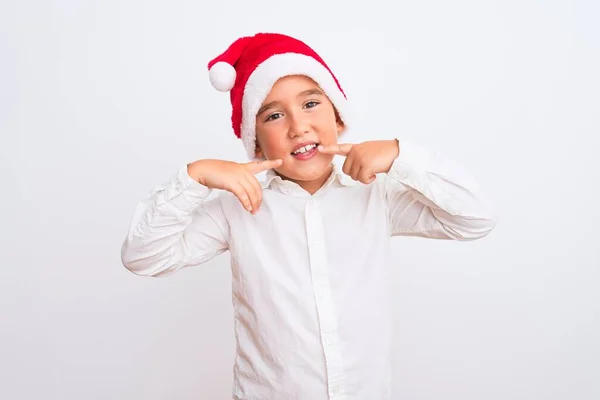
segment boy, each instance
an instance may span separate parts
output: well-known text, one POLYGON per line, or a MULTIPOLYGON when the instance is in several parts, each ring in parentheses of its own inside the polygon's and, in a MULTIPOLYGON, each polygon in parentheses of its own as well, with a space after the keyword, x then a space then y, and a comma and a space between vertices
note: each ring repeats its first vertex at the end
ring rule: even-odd
POLYGON ((138 206, 122 249, 123 264, 132 272, 146 276, 164 276, 189 266, 200 265, 229 249, 231 258, 236 349, 233 389, 233 399, 308 399, 382 400, 391 398, 391 299, 389 255, 389 237, 399 235, 470 241, 487 235, 495 225, 495 219, 473 181, 453 165, 417 145, 393 139, 353 144, 338 144, 338 137, 348 126, 345 93, 323 60, 304 42, 279 34, 259 34, 239 39, 208 65, 211 82, 220 91, 230 91, 233 129, 254 161, 241 163, 218 160, 199 160, 182 167, 172 181, 154 191, 149 199, 138 206), (334 154, 345 156, 341 172, 331 164, 334 154), (254 175, 267 170, 267 180, 261 184, 254 175), (214 199, 206 198, 214 189, 223 191, 214 199))

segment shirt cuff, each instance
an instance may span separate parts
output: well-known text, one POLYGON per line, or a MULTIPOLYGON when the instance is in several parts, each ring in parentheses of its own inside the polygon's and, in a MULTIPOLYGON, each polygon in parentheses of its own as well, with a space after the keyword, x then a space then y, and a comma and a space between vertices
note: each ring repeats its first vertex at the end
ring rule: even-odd
POLYGON ((425 197, 427 204, 438 208, 442 208, 450 214, 458 214, 461 208, 459 203, 455 197, 450 194, 444 186, 440 185, 437 180, 434 185, 430 178, 432 174, 441 169, 439 163, 435 157, 435 153, 423 146, 413 142, 405 142, 399 141, 400 149, 399 155, 393 163, 388 175, 392 180, 400 183, 405 186, 415 190, 425 197))
POLYGON ((424 147, 413 142, 407 141, 399 141, 399 154, 395 162, 400 163, 404 165, 419 166, 424 166, 429 164, 432 156, 430 150, 424 147))
POLYGON ((399 181, 403 183, 410 183, 414 182, 416 177, 414 175, 427 170, 427 167, 431 161, 432 157, 429 150, 413 142, 398 140, 399 144, 399 153, 392 165, 388 174, 391 178, 399 181))
POLYGON ((167 203, 185 212, 192 213, 212 192, 213 190, 201 184, 190 177, 187 171, 187 164, 180 167, 172 180, 168 183, 158 188, 156 192, 160 199, 157 203, 159 206, 167 203))

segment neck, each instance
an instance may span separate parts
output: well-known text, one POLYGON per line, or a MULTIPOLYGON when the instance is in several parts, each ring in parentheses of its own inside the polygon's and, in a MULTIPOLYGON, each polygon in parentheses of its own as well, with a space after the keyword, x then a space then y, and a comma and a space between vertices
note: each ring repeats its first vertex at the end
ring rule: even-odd
POLYGON ((296 180, 285 177, 280 175, 282 179, 291 181, 297 184, 303 189, 312 195, 318 191, 325 183, 329 178, 333 170, 333 165, 329 165, 329 166, 323 173, 320 177, 312 180, 307 181, 303 180, 296 180))

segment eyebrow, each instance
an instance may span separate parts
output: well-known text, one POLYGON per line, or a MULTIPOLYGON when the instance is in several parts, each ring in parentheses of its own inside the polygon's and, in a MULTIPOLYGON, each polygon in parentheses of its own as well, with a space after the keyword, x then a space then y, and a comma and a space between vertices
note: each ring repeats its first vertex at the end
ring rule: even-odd
MULTIPOLYGON (((316 88, 312 88, 312 89, 305 90, 301 92, 296 96, 298 97, 302 97, 312 95, 324 95, 324 94, 320 89, 316 88)), ((273 101, 264 105, 258 110, 257 115, 260 115, 266 111, 267 109, 272 108, 278 103, 277 101, 273 101)))
POLYGON ((309 89, 299 93, 297 97, 300 97, 310 95, 323 95, 323 93, 320 89, 314 88, 313 89, 309 89))

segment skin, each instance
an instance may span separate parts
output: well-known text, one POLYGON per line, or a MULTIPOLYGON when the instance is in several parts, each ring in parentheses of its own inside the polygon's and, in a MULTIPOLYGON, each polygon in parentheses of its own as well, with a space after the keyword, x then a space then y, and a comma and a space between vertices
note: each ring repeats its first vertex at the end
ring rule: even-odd
POLYGON ((314 194, 324 183, 332 172, 332 161, 335 154, 345 157, 342 171, 354 179, 365 184, 373 183, 377 173, 388 172, 400 151, 399 144, 395 139, 362 142, 358 144, 338 143, 338 137, 346 129, 334 107, 328 98, 313 80, 304 76, 295 75, 282 78, 275 83, 258 112, 256 118, 256 127, 257 137, 256 156, 265 160, 243 163, 238 163, 222 160, 203 159, 188 164, 188 175, 199 183, 210 188, 230 191, 250 213, 255 214, 260 208, 262 201, 262 188, 254 175, 272 168, 283 179, 293 181, 310 194, 314 194), (306 143, 318 144, 317 151, 310 159, 301 160, 291 154, 297 146, 306 143))
POLYGON ((345 127, 328 98, 313 80, 304 76, 293 75, 282 78, 275 83, 257 114, 256 121, 257 142, 256 157, 272 160, 279 159, 283 162, 275 171, 284 179, 292 181, 313 195, 324 183, 332 172, 333 154, 318 152, 309 160, 299 160, 291 154, 301 143, 314 143, 327 146, 337 144, 338 136, 344 131, 345 127))

